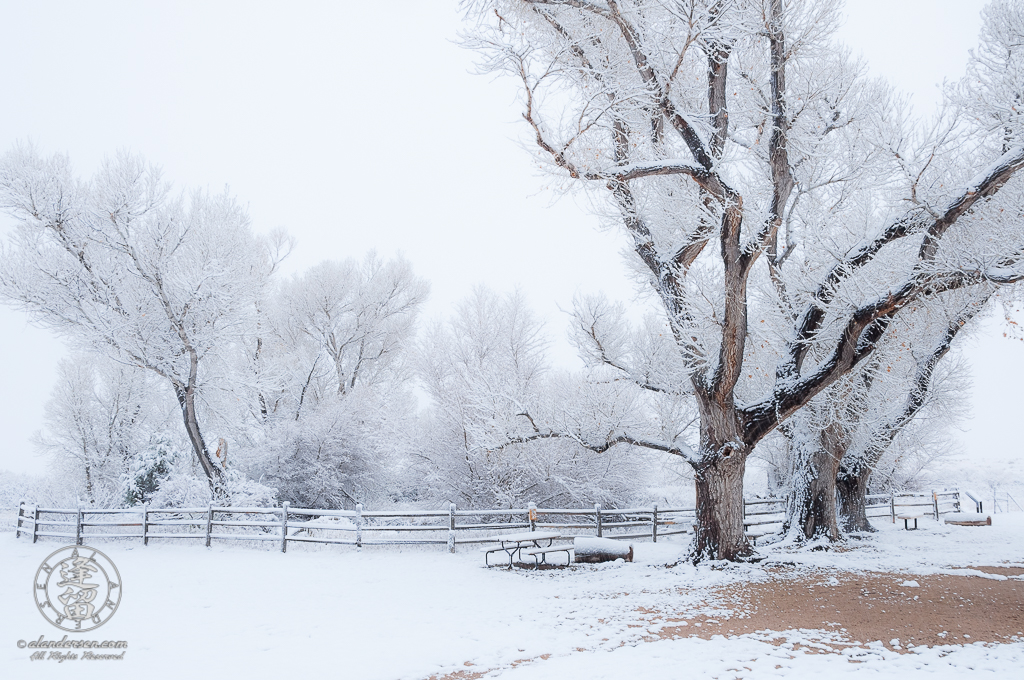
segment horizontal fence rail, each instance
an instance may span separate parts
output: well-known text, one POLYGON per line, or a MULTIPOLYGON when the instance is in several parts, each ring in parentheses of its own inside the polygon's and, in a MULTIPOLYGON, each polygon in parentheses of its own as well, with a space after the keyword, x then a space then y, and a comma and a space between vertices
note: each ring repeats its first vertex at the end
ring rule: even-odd
POLYGON ((958 490, 952 491, 905 492, 886 494, 873 494, 866 497, 867 502, 866 513, 867 517, 889 517, 894 524, 899 515, 909 514, 924 515, 930 515, 937 521, 945 514, 962 511, 962 492, 958 490))
MULTIPOLYGON (((145 546, 153 539, 191 539, 203 542, 208 548, 214 540, 251 540, 273 542, 285 553, 290 542, 349 545, 442 545, 454 553, 457 545, 491 543, 503 532, 514 531, 558 530, 563 536, 588 535, 617 539, 649 539, 693 533, 695 508, 604 508, 599 504, 591 508, 538 508, 532 504, 524 508, 473 510, 460 510, 452 503, 447 510, 405 510, 369 511, 358 505, 355 510, 334 510, 290 507, 288 502, 277 508, 241 507, 153 508, 146 506, 123 509, 63 509, 34 506, 20 502, 15 535, 31 537, 34 544, 40 537, 70 539, 80 546, 87 539, 141 538, 145 546)), ((960 510, 960 491, 868 495, 868 517, 895 516, 907 512, 939 515, 960 510)), ((786 503, 785 499, 753 499, 744 501, 744 529, 751 539, 779 532, 785 519, 786 503)))

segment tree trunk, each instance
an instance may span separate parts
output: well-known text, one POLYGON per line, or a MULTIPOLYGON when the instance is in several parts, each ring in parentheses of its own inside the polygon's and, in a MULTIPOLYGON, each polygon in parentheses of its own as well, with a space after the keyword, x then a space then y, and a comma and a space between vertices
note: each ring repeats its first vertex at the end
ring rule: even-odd
POLYGON ((831 541, 841 540, 842 535, 838 527, 836 497, 836 478, 848 441, 843 428, 837 423, 832 423, 821 429, 813 422, 813 418, 798 416, 793 428, 793 487, 790 493, 785 532, 798 531, 801 539, 808 540, 823 537, 831 541))
POLYGON ((792 527, 798 528, 804 538, 810 540, 819 537, 824 537, 831 541, 838 541, 841 537, 837 521, 836 490, 836 474, 838 466, 836 457, 823 447, 815 446, 812 450, 799 457, 798 464, 804 463, 803 472, 799 472, 794 480, 794 489, 792 493, 790 521, 792 527))
POLYGON ((712 462, 695 467, 696 501, 696 520, 694 544, 691 557, 694 562, 707 559, 738 561, 753 555, 754 551, 746 539, 743 521, 743 483, 746 456, 740 452, 727 449, 725 454, 714 458, 712 462))
POLYGON ((93 486, 91 472, 91 465, 86 461, 85 466, 86 492, 89 504, 94 507, 95 501, 93 491, 93 486))
POLYGON ((208 451, 199 426, 195 408, 194 389, 177 383, 174 385, 177 398, 182 411, 184 425, 194 452, 207 478, 214 498, 225 499, 226 493, 220 467, 215 465, 208 451))
POLYGON ((856 473, 843 467, 839 471, 836 482, 839 498, 839 509, 843 530, 847 532, 875 532, 874 528, 870 523, 866 515, 867 501, 867 485, 871 472, 871 468, 863 467, 856 473))

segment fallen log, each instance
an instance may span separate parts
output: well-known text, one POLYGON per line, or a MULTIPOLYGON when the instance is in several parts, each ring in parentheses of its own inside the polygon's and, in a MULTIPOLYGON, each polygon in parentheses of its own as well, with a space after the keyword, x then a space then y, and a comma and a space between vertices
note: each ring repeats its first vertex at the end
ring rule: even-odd
POLYGON ((944 517, 945 524, 964 526, 991 526, 992 522, 991 516, 983 513, 952 513, 944 517))
POLYGON ((633 545, 610 539, 593 537, 578 537, 574 538, 575 563, 598 563, 621 559, 631 563, 633 559, 633 545))

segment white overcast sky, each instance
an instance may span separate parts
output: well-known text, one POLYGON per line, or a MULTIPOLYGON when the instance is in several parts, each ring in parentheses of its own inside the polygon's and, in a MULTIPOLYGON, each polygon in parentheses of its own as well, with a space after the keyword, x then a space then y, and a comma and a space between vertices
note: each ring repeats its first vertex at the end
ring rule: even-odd
MULTIPOLYGON (((629 302, 634 296, 620 252, 627 242, 616 231, 600 231, 582 206, 552 193, 520 143, 525 138, 514 83, 471 74, 474 56, 453 43, 461 24, 454 0, 419 0, 300 2, 96 2, 0 2, 0 92, 0 152, 29 139, 47 152, 66 151, 82 174, 91 174, 104 156, 122 148, 142 153, 180 187, 229 188, 247 206, 256 231, 284 227, 299 240, 288 267, 295 272, 326 258, 360 257, 371 248, 386 256, 402 252, 432 287, 427 317, 444 315, 479 282, 503 292, 519 285, 535 310, 547 320, 557 362, 573 362, 564 334, 566 310, 576 292, 603 291, 629 302)), ((918 111, 926 113, 936 106, 940 81, 959 77, 980 25, 980 0, 849 0, 842 39, 867 60, 872 71, 912 94, 918 111)), ((0 391, 0 469, 41 473, 45 463, 33 454, 29 438, 38 428, 63 348, 59 341, 29 325, 21 313, 0 307, 3 382, 0 391)), ((1016 455, 1016 396, 1024 378, 1024 346, 1004 341, 994 326, 967 351, 975 370, 974 416, 962 438, 972 455, 1016 455)))

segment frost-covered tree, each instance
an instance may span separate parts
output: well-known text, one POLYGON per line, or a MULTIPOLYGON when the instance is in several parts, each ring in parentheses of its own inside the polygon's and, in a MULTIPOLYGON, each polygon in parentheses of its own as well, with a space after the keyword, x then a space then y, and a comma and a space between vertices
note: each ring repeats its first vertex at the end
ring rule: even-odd
POLYGON ((49 456, 56 479, 83 502, 96 507, 119 506, 124 500, 124 479, 146 439, 149 428, 159 421, 159 409, 154 409, 151 398, 152 382, 142 371, 87 354, 76 354, 58 364, 58 378, 44 412, 44 429, 36 438, 36 445, 49 456))
POLYGON ((371 253, 362 260, 327 261, 276 287, 263 304, 255 342, 251 338, 238 374, 249 376, 250 384, 239 386, 222 411, 235 415, 235 423, 224 422, 250 453, 240 463, 251 475, 277 487, 280 499, 311 507, 350 507, 371 497, 384 498, 391 465, 409 445, 414 408, 409 392, 407 358, 417 314, 427 294, 427 283, 414 275, 408 262, 399 257, 385 262, 371 253))
MULTIPOLYGON (((961 418, 966 388, 963 365, 957 357, 946 359, 958 335, 971 327, 971 320, 982 311, 985 300, 974 300, 945 319, 946 324, 939 324, 929 343, 908 344, 908 361, 902 363, 903 376, 898 376, 902 390, 889 390, 888 395, 870 394, 870 409, 865 409, 856 435, 842 452, 836 468, 835 490, 841 527, 845 531, 872 531, 866 513, 869 484, 878 491, 908 488, 929 465, 952 453, 947 430, 961 418)), ((886 365, 886 375, 894 367, 886 365)))
POLYGON ((114 361, 151 371, 173 390, 190 446, 212 489, 223 496, 223 467, 212 458, 203 434, 201 396, 208 388, 212 369, 251 328, 254 304, 269 270, 265 248, 250 232, 247 216, 229 195, 194 192, 188 195, 174 194, 157 169, 135 156, 123 153, 105 162, 89 182, 76 179, 66 156, 41 157, 33 147, 18 146, 0 159, 0 207, 17 220, 12 236, 0 255, 0 297, 27 311, 35 322, 114 361))
POLYGON ((425 281, 415 276, 409 263, 401 257, 385 262, 371 252, 361 263, 351 260, 341 262, 325 261, 291 280, 280 292, 282 304, 293 332, 302 333, 333 366, 337 394, 344 395, 362 382, 383 382, 386 373, 403 377, 407 369, 403 364, 419 308, 426 299, 429 288, 425 281))
POLYGON ((532 315, 520 293, 501 296, 481 287, 460 304, 448 323, 435 325, 420 344, 420 376, 433 402, 427 413, 418 456, 438 500, 451 500, 468 507, 520 507, 527 502, 551 505, 601 502, 612 505, 627 503, 644 489, 642 467, 630 458, 628 450, 610 451, 604 436, 627 419, 633 422, 639 405, 632 394, 619 383, 551 372, 547 364, 542 324, 532 315))
MULTIPOLYGON (((623 227, 631 242, 635 266, 663 307, 680 367, 670 382, 674 390, 691 393, 699 415, 699 436, 689 441, 655 442, 692 464, 698 492, 694 558, 740 559, 752 552, 743 532, 742 485, 747 458, 765 436, 872 356, 889 327, 909 308, 957 289, 1013 283, 1021 278, 1020 179, 1024 150, 1019 139, 951 102, 931 124, 916 124, 883 84, 868 80, 831 36, 839 20, 839 2, 815 0, 478 0, 465 3, 476 26, 467 41, 485 56, 485 69, 512 74, 522 82, 524 117, 541 159, 569 186, 591 191, 600 210, 623 227)), ((981 110, 999 109, 1014 98, 1016 79, 982 82, 981 110)), ((612 431, 606 442, 637 440, 629 431, 612 431)), ((1019 12, 1019 3, 1007 3, 1009 13, 1019 12)))
MULTIPOLYGON (((985 306, 990 293, 982 289, 978 298, 947 294, 898 315, 878 344, 873 356, 820 394, 781 427, 785 440, 781 486, 789 498, 787 524, 794 537, 812 538, 820 535, 836 541, 842 536, 837 518, 837 477, 843 468, 842 513, 847 516, 843 524, 869 530, 863 506, 869 477, 884 457, 893 462, 893 471, 912 459, 891 449, 898 436, 927 408, 932 412, 942 408, 950 416, 957 398, 952 392, 960 383, 957 370, 936 370, 957 336, 985 306), (857 470, 858 483, 850 486, 852 470, 857 470), (859 506, 861 518, 857 523, 850 518, 859 506)), ((945 422, 948 428, 956 419, 947 416, 945 422)))

